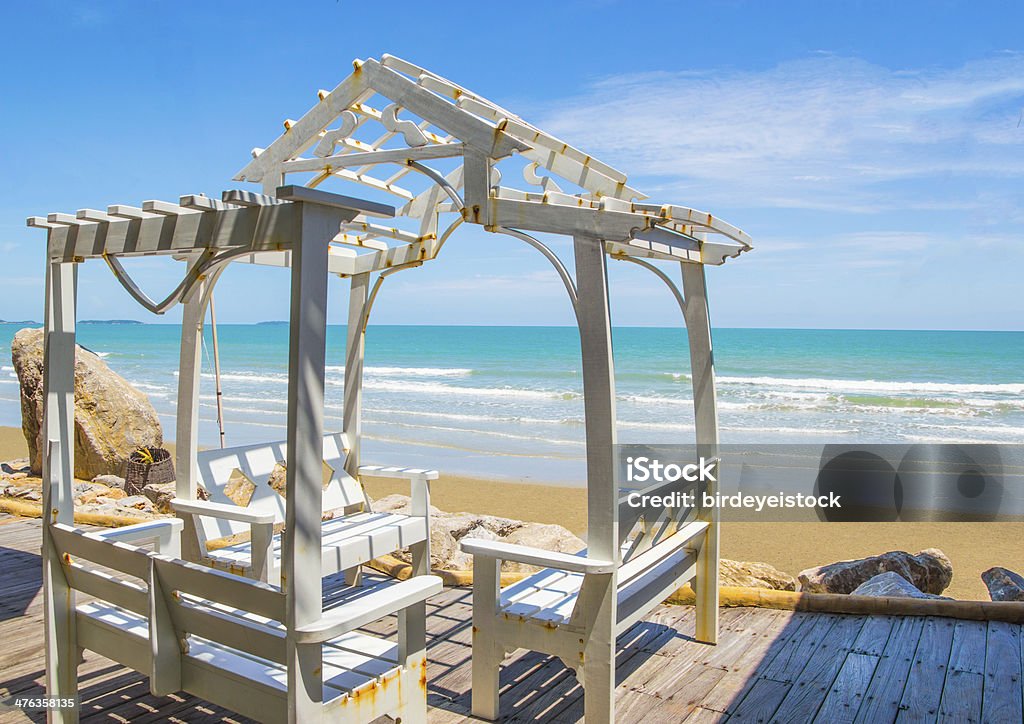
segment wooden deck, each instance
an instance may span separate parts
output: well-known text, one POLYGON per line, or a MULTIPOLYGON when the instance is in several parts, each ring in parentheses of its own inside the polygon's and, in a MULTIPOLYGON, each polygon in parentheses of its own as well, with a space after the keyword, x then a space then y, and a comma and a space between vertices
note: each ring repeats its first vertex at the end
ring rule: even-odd
MULTIPOLYGON (((798 613, 751 608, 722 610, 721 644, 713 648, 692 641, 693 608, 663 606, 621 637, 618 658, 617 712, 619 722, 785 721, 798 722, 891 722, 895 721, 1022 722, 1022 661, 1024 657, 1022 626, 935 618, 871 617, 798 613)), ((0 695, 42 695, 43 637, 39 523, 0 515, 0 695)), ((144 677, 90 652, 80 670, 81 715, 86 721, 152 722, 241 721, 231 713, 191 697, 153 697, 144 677)), ((432 600, 429 618, 429 680, 432 723, 468 720, 470 668, 470 590, 450 588, 432 600)), ((576 722, 582 718, 582 692, 571 672, 558 661, 530 652, 519 652, 508 659, 502 671, 501 711, 509 721, 576 722)), ((0 723, 32 720, 20 711, 0 706, 0 723)), ((324 587, 328 606, 338 581, 328 581, 324 587)), ((380 625, 381 633, 395 627, 391 620, 380 625)))

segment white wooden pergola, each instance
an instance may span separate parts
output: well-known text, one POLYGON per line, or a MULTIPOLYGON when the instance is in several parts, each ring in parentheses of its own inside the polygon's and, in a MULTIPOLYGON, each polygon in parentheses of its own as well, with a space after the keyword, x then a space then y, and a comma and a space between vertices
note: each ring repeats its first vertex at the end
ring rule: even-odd
MULTIPOLYGON (((74 686, 67 653, 74 644, 74 600, 60 566, 60 552, 69 549, 64 527, 72 526, 73 355, 77 264, 102 257, 120 283, 143 307, 160 314, 179 302, 184 305, 177 418, 177 498, 195 499, 200 349, 206 306, 219 276, 230 262, 290 267, 292 282, 288 403, 287 534, 282 552, 288 645, 288 713, 292 721, 313 721, 322 715, 317 654, 310 654, 308 631, 322 621, 320 567, 321 477, 327 276, 332 273, 350 281, 344 396, 343 430, 350 444, 345 470, 355 476, 360 464, 362 366, 365 331, 374 300, 387 276, 434 261, 461 223, 520 239, 541 252, 565 285, 579 325, 585 398, 588 528, 587 572, 600 578, 599 594, 585 588, 596 643, 587 646, 588 719, 612 718, 608 670, 613 669, 616 622, 616 569, 664 541, 655 540, 630 548, 619 526, 620 497, 615 478, 615 391, 608 292, 607 259, 630 261, 650 271, 678 301, 688 334, 698 447, 703 455, 717 454, 718 432, 711 337, 704 269, 751 249, 748 235, 712 215, 682 206, 647 202, 622 173, 533 126, 499 106, 413 64, 385 54, 381 60, 355 61, 353 73, 331 91, 320 91, 317 103, 267 148, 258 150, 234 179, 262 185, 262 193, 228 190, 220 200, 189 194, 175 202, 147 201, 139 208, 120 205, 29 219, 29 225, 48 229, 45 427, 50 447, 44 466, 49 516, 44 536, 48 647, 48 691, 58 697, 74 686), (130 279, 119 258, 168 254, 188 264, 180 285, 163 300, 152 300, 130 279), (531 234, 551 234, 573 238, 574 274, 551 248, 531 234), (371 196, 388 197, 395 207, 323 190, 347 185, 371 196), (682 290, 667 272, 678 263, 682 290), (523 180, 515 186, 502 184, 517 171, 523 180), (594 682, 608 693, 594 699, 594 682)), ((651 599, 689 573, 700 582, 697 638, 714 642, 717 630, 718 525, 710 512, 694 553, 697 564, 646 590, 651 599)), ((487 555, 560 566, 566 561, 502 548, 487 555)), ((200 553, 185 546, 184 558, 197 561, 200 553)), ((496 715, 496 702, 477 713, 496 715)))

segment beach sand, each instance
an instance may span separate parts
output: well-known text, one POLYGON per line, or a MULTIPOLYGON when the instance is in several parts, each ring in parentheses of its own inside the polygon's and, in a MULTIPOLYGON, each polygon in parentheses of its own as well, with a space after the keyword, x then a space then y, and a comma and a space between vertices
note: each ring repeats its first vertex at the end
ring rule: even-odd
MULTIPOLYGON (((952 560, 955 577, 944 595, 965 600, 988 600, 989 596, 979 574, 992 566, 1004 566, 1019 572, 1024 554, 1021 523, 830 523, 810 522, 788 523, 731 522, 722 525, 721 556, 738 560, 763 561, 793 575, 808 567, 895 550, 904 550, 914 553, 926 548, 939 548, 952 560)), ((586 498, 584 489, 497 481, 454 476, 443 476, 431 487, 432 503, 442 510, 453 512, 468 511, 544 523, 557 523, 580 535, 586 533, 586 498)), ((0 461, 27 456, 27 447, 20 429, 0 426, 0 461)), ((403 481, 375 480, 366 485, 370 496, 377 499, 393 493, 409 495, 408 483, 403 481)))

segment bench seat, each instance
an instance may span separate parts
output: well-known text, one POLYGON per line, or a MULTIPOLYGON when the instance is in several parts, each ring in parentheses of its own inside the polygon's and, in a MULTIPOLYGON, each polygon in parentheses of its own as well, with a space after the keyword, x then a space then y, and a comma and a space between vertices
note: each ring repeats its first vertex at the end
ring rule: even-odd
MULTIPOLYGON (((325 521, 322 525, 322 575, 326 576, 351 567, 364 564, 375 558, 427 540, 429 535, 427 519, 399 514, 363 512, 325 521)), ((251 558, 251 545, 247 541, 208 551, 207 556, 214 567, 231 572, 236 572, 247 567, 251 558)), ((275 560, 281 558, 282 536, 278 534, 273 537, 271 545, 271 554, 275 560)))
MULTIPOLYGON (((674 590, 679 579, 688 580, 693 577, 698 552, 689 545, 707 528, 706 523, 692 524, 679 535, 678 545, 667 550, 656 548, 641 554, 620 568, 617 583, 617 617, 616 634, 625 631, 644 615, 651 599, 662 600, 674 590)), ((501 615, 525 621, 530 620, 552 626, 570 626, 585 573, 549 568, 537 572, 501 590, 498 605, 501 615)))

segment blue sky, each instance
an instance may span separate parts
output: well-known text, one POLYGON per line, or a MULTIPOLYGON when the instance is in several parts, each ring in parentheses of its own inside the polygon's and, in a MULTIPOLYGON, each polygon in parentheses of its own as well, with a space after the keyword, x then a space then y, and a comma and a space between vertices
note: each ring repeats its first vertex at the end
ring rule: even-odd
MULTIPOLYGON (((266 146, 279 135, 283 118, 299 118, 314 102, 317 88, 332 88, 351 70, 351 59, 397 54, 474 90, 629 174, 631 182, 654 199, 712 211, 753 235, 756 251, 709 272, 714 322, 719 326, 1024 330, 1024 247, 1024 6, 1019 3, 886 2, 692 3, 593 2, 537 3, 353 3, 330 2, 5 4, 0 11, 0 45, 4 54, 0 154, 0 245, 7 267, 0 288, 0 319, 41 318, 44 233, 23 227, 25 216, 203 192, 217 197, 256 146, 266 146)), ((570 324, 572 315, 559 283, 536 252, 514 240, 463 227, 438 261, 390 280, 375 309, 376 323, 499 324, 570 324)), ((225 323, 287 318, 287 276, 276 269, 230 270, 218 288, 218 315, 225 323)), ((679 315, 668 295, 637 270, 615 268, 614 322, 621 325, 675 325, 679 315)), ((98 261, 81 269, 80 318, 126 317, 174 323, 179 316, 153 317, 132 302, 98 261)), ((145 261, 133 267, 153 295, 174 285, 181 271, 171 262, 145 261)), ((344 319, 343 284, 333 283, 335 322, 344 319)))

